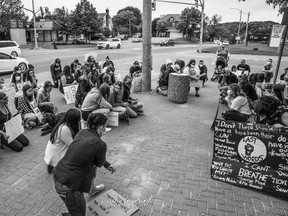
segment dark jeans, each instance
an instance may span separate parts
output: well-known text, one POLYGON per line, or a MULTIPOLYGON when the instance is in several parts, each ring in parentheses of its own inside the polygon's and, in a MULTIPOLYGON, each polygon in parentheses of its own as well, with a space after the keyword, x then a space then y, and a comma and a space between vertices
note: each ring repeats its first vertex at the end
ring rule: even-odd
POLYGON ((10 143, 8 145, 8 140, 6 140, 2 135, 1 138, 1 143, 4 145, 17 152, 21 152, 22 151, 24 146, 28 146, 29 145, 29 141, 27 137, 24 135, 22 134, 20 135, 14 140, 10 143))
MULTIPOLYGON (((57 193, 63 201, 65 204, 70 215, 73 216, 85 216, 86 214, 86 203, 85 198, 83 192, 77 191, 74 190, 64 185, 57 181, 55 181, 55 188, 57 193)), ((65 212, 64 214, 61 215, 65 215, 65 212)))
POLYGON ((273 86, 273 90, 277 97, 280 101, 283 101, 282 92, 284 91, 285 87, 285 85, 281 84, 276 84, 274 85, 273 86))
POLYGON ((239 112, 240 111, 233 110, 229 110, 224 112, 223 111, 222 115, 225 120, 228 120, 240 122, 247 122, 249 118, 249 115, 244 114, 239 112))

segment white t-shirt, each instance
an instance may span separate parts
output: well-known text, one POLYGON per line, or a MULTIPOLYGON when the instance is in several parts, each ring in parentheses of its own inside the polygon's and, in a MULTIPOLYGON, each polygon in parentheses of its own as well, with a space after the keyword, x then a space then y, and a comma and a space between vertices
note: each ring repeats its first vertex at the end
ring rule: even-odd
POLYGON ((232 100, 231 101, 231 109, 239 111, 239 112, 244 114, 249 115, 251 114, 251 112, 248 101, 245 97, 241 96, 238 96, 232 100))

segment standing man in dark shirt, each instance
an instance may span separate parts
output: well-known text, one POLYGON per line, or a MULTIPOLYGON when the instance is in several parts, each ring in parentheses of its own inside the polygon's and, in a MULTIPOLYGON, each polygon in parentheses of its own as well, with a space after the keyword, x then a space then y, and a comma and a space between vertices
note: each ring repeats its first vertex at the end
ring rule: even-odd
POLYGON ((240 64, 237 66, 237 70, 243 71, 242 72, 242 73, 246 71, 248 71, 248 75, 247 73, 248 77, 250 74, 250 67, 247 63, 246 65, 246 60, 244 59, 242 59, 240 64))
POLYGON ((54 62, 51 64, 50 69, 51 74, 54 85, 53 86, 54 88, 58 88, 58 87, 60 80, 62 72, 61 63, 60 59, 58 58, 56 58, 54 62))
POLYGON ((78 133, 69 147, 64 157, 62 158, 54 169, 55 190, 64 202, 71 216, 85 216, 86 212, 86 205, 85 198, 83 193, 88 193, 91 187, 92 180, 95 176, 95 170, 94 166, 100 167, 103 166, 113 173, 115 170, 106 160, 106 155, 107 147, 105 142, 100 138, 105 132, 107 121, 107 117, 99 113, 92 113, 88 116, 87 125, 87 129, 83 129, 78 133))

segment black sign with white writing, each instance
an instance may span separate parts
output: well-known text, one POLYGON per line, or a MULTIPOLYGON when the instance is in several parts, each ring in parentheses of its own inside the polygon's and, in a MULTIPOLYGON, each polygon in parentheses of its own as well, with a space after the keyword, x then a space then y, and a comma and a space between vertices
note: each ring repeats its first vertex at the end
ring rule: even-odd
POLYGON ((257 189, 286 197, 288 197, 288 134, 285 133, 275 132, 274 128, 270 126, 256 124, 235 122, 220 120, 216 120, 214 138, 214 150, 211 171, 212 178, 218 180, 237 185, 257 189))

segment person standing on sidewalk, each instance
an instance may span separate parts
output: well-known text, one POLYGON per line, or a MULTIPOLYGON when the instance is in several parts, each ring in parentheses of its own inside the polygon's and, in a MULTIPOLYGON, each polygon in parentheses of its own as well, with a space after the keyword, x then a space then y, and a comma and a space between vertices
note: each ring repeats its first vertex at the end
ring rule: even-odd
POLYGON ((199 92, 199 81, 198 83, 200 76, 200 69, 198 65, 196 65, 196 63, 195 59, 191 59, 187 65, 184 69, 183 73, 188 74, 190 77, 190 86, 191 86, 195 87, 196 97, 200 97, 199 92))
MULTIPOLYGON (((54 169, 54 179, 56 192, 64 202, 70 215, 75 216, 85 216, 86 212, 86 201, 83 193, 88 193, 91 187, 92 181, 95 176, 95 171, 94 166, 101 167, 104 165, 111 173, 115 172, 115 168, 109 164, 106 160, 107 144, 100 138, 105 132, 108 119, 103 114, 97 113, 91 113, 88 118, 87 124, 87 128, 80 131, 70 145, 64 157, 62 158, 54 169)), ((103 191, 104 187, 101 188, 103 191)))
POLYGON ((52 63, 50 67, 50 70, 52 78, 54 84, 53 86, 54 88, 58 88, 60 79, 61 77, 62 70, 61 66, 61 62, 59 58, 56 58, 52 63))

